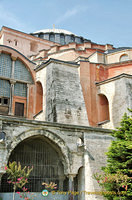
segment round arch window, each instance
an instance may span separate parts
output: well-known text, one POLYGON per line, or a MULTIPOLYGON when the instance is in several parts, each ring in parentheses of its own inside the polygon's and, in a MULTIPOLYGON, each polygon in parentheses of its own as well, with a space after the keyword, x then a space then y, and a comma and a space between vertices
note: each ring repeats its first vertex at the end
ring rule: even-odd
POLYGON ((124 54, 120 56, 120 62, 125 61, 129 60, 128 59, 128 55, 126 54, 124 54))

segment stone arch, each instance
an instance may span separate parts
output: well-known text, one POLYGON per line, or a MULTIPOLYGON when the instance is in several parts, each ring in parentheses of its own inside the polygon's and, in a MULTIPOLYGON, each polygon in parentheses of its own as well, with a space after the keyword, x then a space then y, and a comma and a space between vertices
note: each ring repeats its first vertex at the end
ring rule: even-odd
POLYGON ((36 83, 36 114, 43 110, 43 89, 42 85, 40 81, 39 81, 37 82, 36 83))
POLYGON ((103 94, 98 94, 99 100, 99 122, 102 122, 110 119, 109 114, 109 103, 107 97, 103 94))
POLYGON ((10 147, 10 148, 7 155, 6 160, 8 161, 11 154, 11 153, 19 143, 28 138, 35 136, 43 136, 51 142, 54 147, 56 146, 58 152, 61 157, 63 166, 64 166, 64 174, 67 175, 70 173, 70 164, 69 160, 70 152, 69 148, 67 147, 63 139, 60 137, 55 133, 51 131, 44 128, 33 128, 35 129, 30 129, 21 133, 12 140, 9 145, 10 147))
POLYGON ((126 54, 122 54, 119 59, 120 63, 121 62, 125 61, 129 59, 128 54, 124 53, 126 54))

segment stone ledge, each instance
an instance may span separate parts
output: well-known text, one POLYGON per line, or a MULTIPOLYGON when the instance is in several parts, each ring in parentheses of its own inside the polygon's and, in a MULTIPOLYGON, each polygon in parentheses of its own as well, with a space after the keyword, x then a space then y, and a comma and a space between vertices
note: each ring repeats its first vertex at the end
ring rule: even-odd
POLYGON ((100 134, 111 134, 113 130, 100 128, 87 126, 82 126, 66 124, 51 122, 43 121, 31 120, 22 118, 18 118, 9 116, 0 115, 0 120, 6 122, 19 123, 19 125, 23 123, 29 124, 32 125, 50 126, 58 128, 63 128, 63 131, 66 127, 66 129, 70 129, 75 131, 77 132, 83 131, 81 132, 85 131, 100 132, 100 134))

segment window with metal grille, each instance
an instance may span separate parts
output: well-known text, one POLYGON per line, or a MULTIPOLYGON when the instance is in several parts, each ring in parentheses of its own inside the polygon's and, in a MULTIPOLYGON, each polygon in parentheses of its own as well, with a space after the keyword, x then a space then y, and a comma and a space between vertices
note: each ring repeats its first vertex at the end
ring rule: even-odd
POLYGON ((53 42, 55 41, 55 37, 54 33, 51 33, 49 36, 49 40, 53 42))
POLYGON ((27 84, 23 83, 16 83, 14 87, 14 96, 28 97, 27 96, 27 84))
POLYGON ((9 81, 0 79, 0 96, 5 97, 10 97, 10 85, 9 81))
POLYGON ((71 42, 75 42, 75 38, 72 34, 71 37, 71 42))
POLYGON ((32 82, 32 78, 30 73, 23 63, 21 61, 17 60, 16 60, 15 64, 14 73, 14 78, 18 80, 27 81, 32 82))
MULTIPOLYGON (((31 192, 41 192, 44 187, 42 184, 44 182, 49 183, 54 181, 57 185, 57 190, 61 190, 66 191, 68 190, 67 186, 69 185, 67 183, 68 181, 64 174, 64 169, 59 155, 55 148, 52 147, 50 143, 46 141, 44 137, 36 136, 37 137, 32 137, 21 142, 13 151, 10 156, 9 161, 16 161, 21 163, 22 167, 27 166, 33 166, 33 170, 29 178, 27 186, 31 192)), ((7 180, 7 176, 6 174, 2 176, 1 188, 1 192, 11 192, 12 188, 11 184, 8 184, 7 180)))
POLYGON ((10 78, 11 76, 12 63, 10 55, 5 54, 1 54, 0 57, 0 76, 6 77, 10 78))
POLYGON ((65 43, 65 38, 64 34, 61 34, 60 37, 60 42, 63 46, 65 43))

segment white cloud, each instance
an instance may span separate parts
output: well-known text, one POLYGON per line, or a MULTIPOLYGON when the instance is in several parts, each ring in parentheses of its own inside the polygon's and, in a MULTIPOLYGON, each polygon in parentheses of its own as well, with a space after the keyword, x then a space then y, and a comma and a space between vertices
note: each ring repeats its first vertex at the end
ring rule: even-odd
POLYGON ((66 11, 63 16, 61 16, 56 20, 55 24, 59 24, 64 21, 65 21, 73 16, 74 16, 81 12, 85 12, 88 8, 89 7, 79 6, 79 5, 71 9, 66 11))

